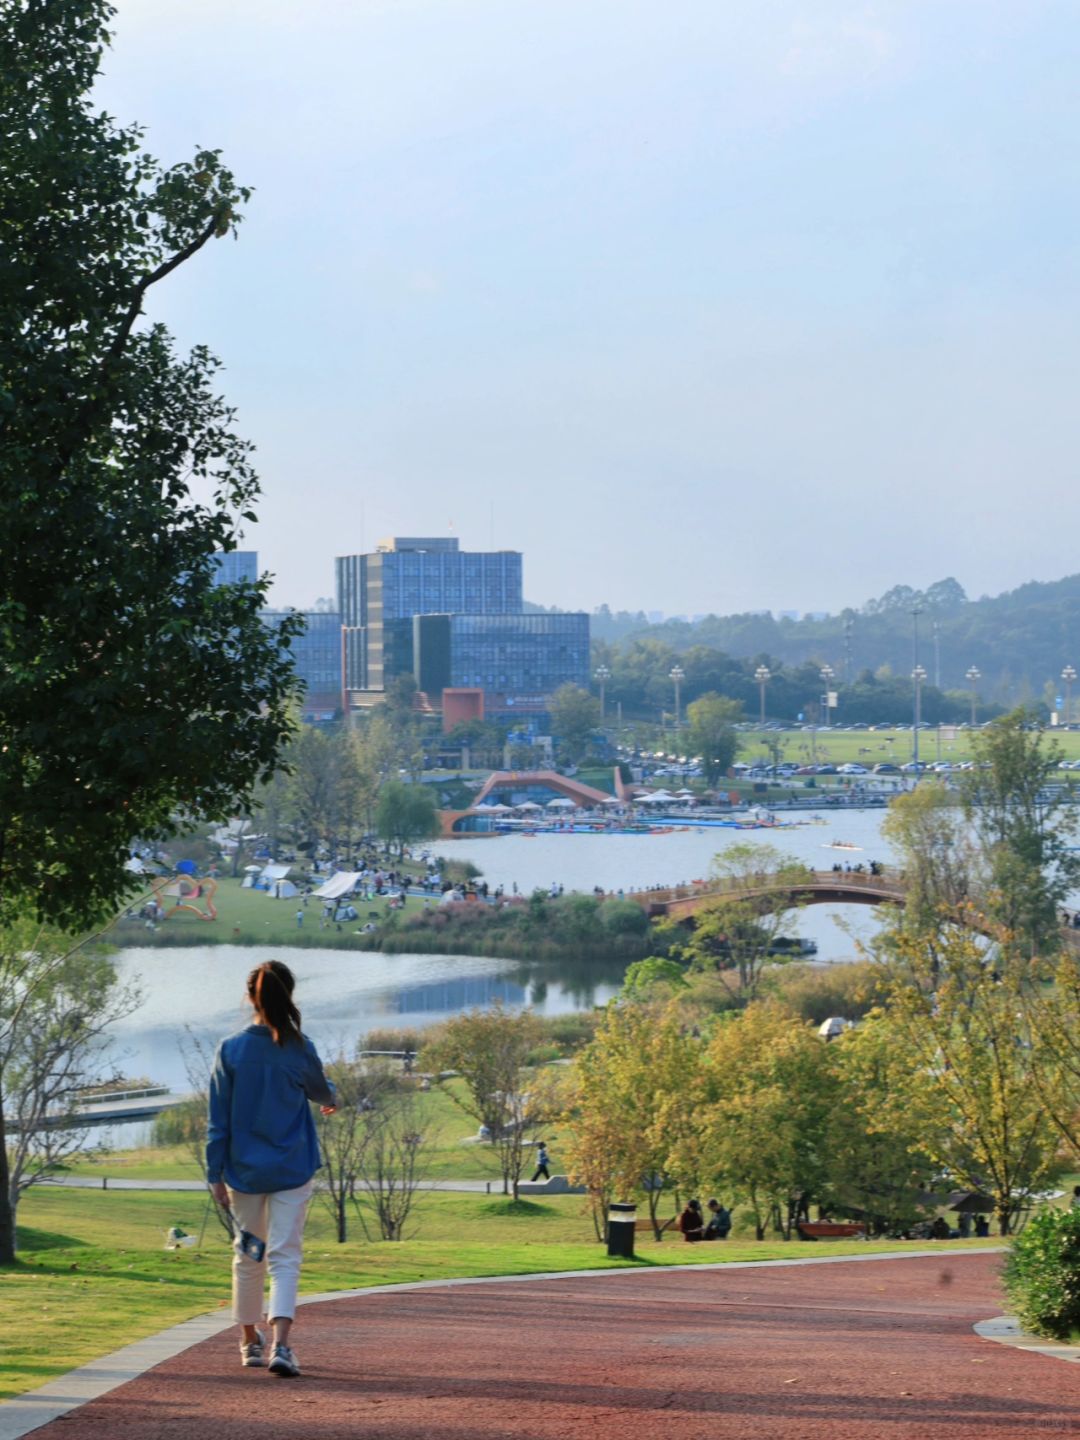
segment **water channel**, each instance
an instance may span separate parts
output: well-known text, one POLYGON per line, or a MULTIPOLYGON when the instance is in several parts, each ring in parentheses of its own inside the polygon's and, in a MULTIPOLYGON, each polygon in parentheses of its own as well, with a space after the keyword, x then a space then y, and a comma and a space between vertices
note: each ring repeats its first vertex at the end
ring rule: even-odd
MULTIPOLYGON (((324 1052, 350 1045, 374 1027, 425 1026, 462 1011, 500 1001, 511 1008, 529 1005, 546 1016, 604 1004, 617 990, 620 972, 566 963, 534 966, 496 958, 219 946, 201 948, 122 950, 116 959, 123 979, 138 978, 146 998, 137 1012, 114 1028, 116 1062, 129 1075, 144 1075, 182 1091, 188 1087, 178 1044, 186 1025, 211 1045, 244 1022, 243 981, 251 966, 276 954, 287 960, 299 977, 298 997, 306 1029, 324 1052)), ((475 861, 490 884, 525 893, 557 883, 569 890, 629 890, 689 881, 706 875, 713 856, 730 843, 772 845, 816 868, 829 869, 833 863, 891 859, 880 833, 882 809, 825 814, 823 823, 771 830, 689 829, 653 834, 556 835, 479 837, 441 843, 438 852, 475 861), (861 847, 858 851, 834 851, 827 848, 834 839, 861 847)), ((874 910, 858 906, 814 906, 797 915, 797 932, 817 941, 819 962, 836 963, 853 958, 857 940, 874 933, 874 910)))

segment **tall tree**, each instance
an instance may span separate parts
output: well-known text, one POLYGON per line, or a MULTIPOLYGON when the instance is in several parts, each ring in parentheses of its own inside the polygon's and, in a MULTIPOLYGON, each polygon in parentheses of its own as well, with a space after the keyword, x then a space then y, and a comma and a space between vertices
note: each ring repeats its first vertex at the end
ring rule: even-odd
POLYGON ((1061 755, 1059 746, 1032 727, 1032 715, 1020 708, 995 721, 975 739, 976 767, 963 776, 962 793, 967 819, 977 833, 984 858, 985 910, 1000 932, 1001 942, 1009 952, 1027 960, 1056 952, 1062 943, 1058 914, 1061 903, 1080 880, 1080 856, 1070 844, 1078 826, 1076 811, 1054 784, 1061 755))
POLYGON ((428 1069, 456 1071, 464 1085, 448 1089, 454 1101, 486 1129, 488 1141, 498 1156, 505 1192, 516 1200, 526 1152, 525 1139, 526 1125, 544 1119, 536 1100, 536 1077, 528 1074, 526 1064, 540 1037, 539 1023, 529 1010, 513 1014, 496 1005, 491 1011, 471 1011, 445 1023, 422 1053, 421 1060, 428 1069))
POLYGON ((582 687, 568 683, 559 687, 551 697, 550 710, 552 731, 562 753, 572 762, 582 758, 588 749, 591 732, 598 726, 600 718, 598 700, 582 687))
POLYGON ((671 1155, 681 1149, 685 1169, 686 1146, 694 1115, 695 1074, 701 1043, 687 1031, 674 1005, 624 1003, 608 1007, 594 1037, 576 1059, 566 1114, 571 1137, 567 1144, 570 1174, 586 1185, 591 1196, 598 1238, 603 1238, 604 1205, 617 1195, 625 1199, 643 1190, 656 1238, 661 1236, 660 1204, 672 1185, 671 1155))
POLYGON ((758 1239, 762 1239, 771 1214, 788 1239, 809 1197, 822 1192, 828 1172, 825 1136, 834 1084, 827 1048, 810 1027, 773 1002, 753 1004, 741 1013, 720 1018, 705 1054, 705 1092, 695 1114, 701 1174, 711 1174, 751 1207, 758 1239))
POLYGON ((938 953, 932 955, 917 936, 901 936, 889 968, 890 991, 885 1013, 894 1055, 905 1060, 906 1076, 902 1082, 894 1076, 889 1103, 917 1125, 923 1150, 964 1189, 983 1190, 993 1196, 1000 1232, 1008 1235, 1032 1196, 1052 1172, 1059 1140, 1052 1116, 1063 1109, 1063 1097, 1055 1093, 1052 1072, 1041 1070, 1038 1052, 1023 1033, 1021 993, 1026 981, 1020 966, 996 966, 977 937, 956 930, 943 937, 938 953))
MULTIPOLYGON (((92 102, 113 9, 104 0, 0 0, 0 528, 5 536, 0 592, 0 924, 30 905, 43 917, 75 930, 110 911, 129 891, 127 860, 132 838, 172 833, 195 818, 223 820, 245 809, 252 786, 272 773, 297 688, 288 650, 301 622, 290 617, 273 633, 259 620, 268 582, 219 586, 217 552, 235 550, 259 492, 249 445, 233 432, 233 413, 215 391, 218 363, 203 346, 181 357, 164 327, 140 319, 157 286, 213 240, 235 232, 246 193, 212 149, 165 170, 146 153, 138 126, 120 127, 92 102)), ((5 1146, 0 1119, 0 1264, 14 1254, 5 1146)))
POLYGON ((399 781, 390 781, 381 788, 376 809, 375 821, 379 836, 392 845, 397 845, 399 854, 403 855, 406 847, 419 840, 430 838, 439 833, 439 829, 435 803, 430 788, 418 783, 407 784, 399 781))
POLYGON ((71 954, 64 939, 26 922, 7 931, 9 944, 21 942, 32 948, 0 957, 0 1071, 4 1076, 5 1105, 14 1129, 8 1148, 8 1202, 14 1222, 21 1194, 38 1181, 46 1179, 85 1143, 86 1126, 79 1128, 76 1106, 82 1091, 110 1078, 106 1052, 108 1026, 132 1012, 142 1000, 137 987, 119 985, 113 965, 102 954, 71 954))
POLYGON ((713 784, 725 775, 737 756, 739 736, 735 726, 743 717, 742 703, 711 692, 690 703, 687 708, 688 727, 685 742, 689 753, 701 756, 704 773, 709 782, 713 784))

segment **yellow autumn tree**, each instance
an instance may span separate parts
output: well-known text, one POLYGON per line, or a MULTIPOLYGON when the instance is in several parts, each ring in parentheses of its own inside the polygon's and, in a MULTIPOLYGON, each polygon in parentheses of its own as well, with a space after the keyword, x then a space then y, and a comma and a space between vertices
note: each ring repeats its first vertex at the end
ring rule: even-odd
POLYGON ((692 1128, 700 1071, 701 1043, 680 1014, 676 1004, 634 1004, 625 1002, 609 1005, 592 1041, 578 1056, 571 1077, 565 1118, 572 1135, 566 1150, 570 1180, 588 1187, 598 1238, 602 1238, 607 1205, 614 1198, 625 1200, 644 1193, 657 1239, 661 1234, 660 1206, 664 1192, 671 1187, 670 1155, 692 1128))

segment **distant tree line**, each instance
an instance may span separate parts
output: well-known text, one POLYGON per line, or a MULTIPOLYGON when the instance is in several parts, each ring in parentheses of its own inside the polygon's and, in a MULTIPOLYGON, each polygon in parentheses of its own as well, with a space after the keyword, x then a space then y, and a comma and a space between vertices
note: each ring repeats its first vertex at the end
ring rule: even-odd
MULTIPOLYGON (((770 651, 758 651, 743 660, 701 642, 681 650, 666 634, 666 627, 616 645, 595 640, 593 648, 594 669, 603 664, 609 673, 605 683, 608 718, 619 705, 624 717, 655 720, 660 714, 673 712, 674 694, 670 672, 676 664, 683 670, 680 700, 684 711, 706 696, 720 696, 740 704, 748 720, 759 714, 760 690, 754 674, 762 664, 770 671, 765 696, 767 718, 792 722, 822 720, 821 700, 826 688, 821 673, 824 658, 791 665, 770 651)), ((838 706, 830 718, 834 724, 912 723, 914 689, 909 667, 902 673, 893 673, 887 665, 858 672, 848 684, 838 670, 829 687, 839 693, 838 706)), ((921 717, 930 724, 965 722, 971 717, 971 691, 960 688, 939 689, 928 681, 922 685, 921 717)), ((976 713, 981 721, 1000 715, 1003 708, 980 697, 976 713)))
MULTIPOLYGON (((605 605, 593 610, 591 628, 599 660, 638 641, 655 640, 680 656, 695 649, 719 653, 735 662, 750 661, 750 671, 765 656, 793 671, 804 665, 830 664, 844 685, 869 673, 908 676, 913 668, 913 610, 919 608, 920 661, 945 693, 964 691, 966 671, 973 665, 981 671, 980 692, 988 702, 1054 704, 1065 664, 1080 666, 1080 578, 1080 574, 1049 582, 1032 582, 1000 595, 969 599, 960 583, 950 576, 921 590, 897 584, 876 598, 826 617, 783 618, 764 611, 651 624, 643 611, 613 611, 605 605)), ((621 699, 610 686, 607 694, 621 699)))

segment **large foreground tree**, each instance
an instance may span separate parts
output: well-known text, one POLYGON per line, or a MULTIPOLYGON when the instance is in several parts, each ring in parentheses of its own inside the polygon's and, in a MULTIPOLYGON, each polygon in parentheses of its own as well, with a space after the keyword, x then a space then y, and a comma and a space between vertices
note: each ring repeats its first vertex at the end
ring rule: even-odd
MULTIPOLYGON (((166 329, 142 318, 156 287, 213 239, 234 233, 246 193, 212 150, 165 170, 143 148, 141 132, 97 111, 90 99, 113 12, 105 0, 0 0, 0 528, 5 552, 0 570, 0 930, 28 912, 75 931, 109 912, 129 891, 126 861, 134 837, 167 834, 193 818, 222 819, 243 809, 253 783, 272 774, 295 688, 288 648, 297 626, 291 618, 274 634, 259 621, 266 583, 219 586, 217 552, 235 550, 258 493, 249 444, 233 433, 233 414, 214 390, 218 364, 203 347, 179 356, 166 329)), ((14 1253, 4 1138, 0 1121, 0 1264, 14 1253)))
POLYGON ((246 194, 212 150, 165 170, 143 150, 141 133, 95 111, 90 97, 113 9, 102 0, 0 0, 0 520, 5 552, 0 574, 0 899, 31 897, 40 914, 76 928, 116 903, 125 892, 128 844, 135 835, 168 832, 180 815, 225 818, 273 767, 294 687, 288 652, 293 622, 274 635, 259 621, 266 583, 219 586, 216 552, 234 549, 258 492, 249 445, 232 431, 233 414, 214 390, 218 362, 202 347, 181 357, 164 327, 141 319, 155 287, 214 238, 234 232, 246 194))

